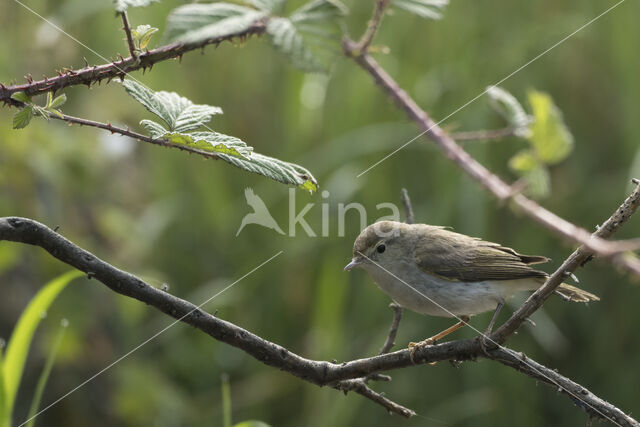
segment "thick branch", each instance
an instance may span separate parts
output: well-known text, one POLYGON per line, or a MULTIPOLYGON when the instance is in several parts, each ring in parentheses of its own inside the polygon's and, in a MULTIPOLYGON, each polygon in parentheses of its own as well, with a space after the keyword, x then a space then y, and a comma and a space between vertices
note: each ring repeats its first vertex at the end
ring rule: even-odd
MULTIPOLYGON (((547 280, 543 286, 533 293, 521 307, 497 330, 491 335, 491 340, 497 343, 503 343, 509 335, 516 331, 527 318, 543 305, 545 301, 569 275, 593 257, 594 252, 580 245, 547 280)), ((637 179, 633 181, 636 187, 632 193, 612 215, 592 235, 601 238, 607 238, 611 236, 633 215, 640 205, 640 183, 637 179)))
MULTIPOLYGON (((514 194, 511 187, 473 158, 463 149, 423 110, 416 103, 368 53, 361 54, 357 49, 357 43, 345 38, 343 45, 345 53, 361 66, 375 81, 407 114, 410 118, 418 124, 422 131, 444 151, 445 155, 475 180, 502 200, 510 199, 529 216, 544 226, 567 239, 582 245, 599 255, 611 257, 626 251, 638 249, 638 242, 634 240, 626 242, 609 242, 597 237, 592 237, 590 233, 547 210, 522 194, 514 194)), ((619 257, 618 264, 623 267, 640 275, 640 269, 637 263, 630 262, 623 257, 619 257)))
POLYGON ((6 86, 0 84, 0 102, 14 103, 11 97, 14 93, 23 92, 29 96, 33 96, 50 92, 55 92, 70 86, 83 84, 88 86, 106 79, 108 81, 116 77, 123 78, 125 74, 135 70, 151 68, 155 64, 169 59, 181 57, 184 53, 204 47, 211 44, 217 45, 224 41, 230 41, 237 38, 243 38, 264 33, 266 26, 264 19, 254 23, 247 29, 223 36, 194 43, 175 43, 141 53, 138 58, 131 56, 118 61, 98 66, 89 67, 88 64, 84 69, 59 71, 58 76, 30 82, 22 85, 6 86))
MULTIPOLYGON (((417 363, 427 363, 445 360, 467 360, 479 357, 488 357, 536 378, 549 369, 538 364, 532 365, 533 373, 504 355, 505 347, 484 353, 479 340, 473 339, 455 341, 422 348, 416 351, 412 360, 409 350, 405 349, 382 355, 340 363, 310 360, 302 357, 277 344, 268 341, 240 327, 205 312, 193 304, 151 286, 140 279, 101 260, 89 252, 79 247, 44 225, 26 218, 7 217, 0 219, 0 241, 5 240, 40 246, 56 258, 86 273, 90 278, 95 278, 117 293, 133 298, 152 306, 172 317, 199 329, 217 340, 238 348, 265 364, 282 370, 316 385, 340 387, 340 381, 360 378, 385 371, 413 366, 417 363)), ((612 405, 589 393, 581 393, 581 409, 593 408, 610 418, 617 420, 623 426, 640 426, 637 422, 612 405)), ((550 370, 547 382, 557 387, 569 380, 550 370)), ((375 397, 365 390, 357 390, 361 387, 354 384, 352 390, 357 391, 369 398, 375 397)))

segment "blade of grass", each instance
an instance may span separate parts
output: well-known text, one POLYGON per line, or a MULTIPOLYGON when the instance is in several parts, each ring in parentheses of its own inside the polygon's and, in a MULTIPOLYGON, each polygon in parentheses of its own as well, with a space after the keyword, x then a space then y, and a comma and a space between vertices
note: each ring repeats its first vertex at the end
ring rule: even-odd
POLYGON ((45 285, 32 299, 21 315, 13 331, 7 347, 3 363, 4 401, 4 418, 1 422, 5 425, 10 425, 13 407, 23 372, 25 363, 34 333, 42 318, 54 300, 70 281, 82 275, 80 271, 75 270, 57 277, 45 285))
POLYGON ((36 414, 38 410, 44 390, 49 378, 51 372, 60 346, 68 325, 68 320, 63 319, 52 347, 50 351, 36 387, 27 419, 29 420, 25 427, 33 427, 35 424, 36 414))

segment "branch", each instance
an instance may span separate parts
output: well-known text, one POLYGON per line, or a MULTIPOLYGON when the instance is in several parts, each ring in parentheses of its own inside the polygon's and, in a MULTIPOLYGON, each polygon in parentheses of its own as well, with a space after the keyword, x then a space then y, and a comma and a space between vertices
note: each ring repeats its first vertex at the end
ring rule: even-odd
POLYGON ((49 113, 49 118, 64 121, 71 124, 77 124, 83 126, 93 127, 109 131, 113 134, 118 134, 130 137, 139 141, 145 142, 165 147, 174 148, 191 153, 197 154, 207 158, 218 159, 218 154, 184 145, 172 143, 165 139, 156 139, 149 136, 134 132, 127 128, 122 128, 115 126, 110 123, 104 123, 76 117, 64 114, 58 115, 53 113, 49 113))
POLYGON ((357 44, 357 49, 362 53, 366 53, 379 27, 383 17, 386 9, 391 1, 389 0, 376 0, 376 4, 374 10, 372 18, 369 20, 368 24, 367 29, 357 44))
POLYGON ((129 50, 129 52, 132 58, 137 58, 137 55, 132 35, 127 13, 128 12, 124 11, 120 13, 123 23, 123 30, 125 31, 127 43, 129 50))
MULTIPOLYGON (((594 256, 594 252, 580 245, 546 281, 544 285, 534 292, 518 310, 498 329, 491 335, 490 340, 499 343, 503 343, 509 335, 515 332, 528 317, 541 307, 546 300, 569 275, 575 271, 578 267, 582 266, 594 256)), ((636 186, 631 195, 627 197, 620 207, 593 233, 593 237, 607 238, 613 235, 636 211, 640 205, 640 181, 632 180, 636 186)))
POLYGON ((266 28, 266 20, 260 20, 255 22, 247 29, 223 36, 194 43, 174 43, 141 53, 137 58, 132 56, 110 63, 98 66, 89 67, 88 65, 81 69, 59 71, 56 77, 47 77, 39 81, 30 81, 26 84, 20 85, 6 86, 0 83, 0 102, 9 103, 13 105, 17 105, 11 97, 14 93, 23 92, 30 97, 46 93, 59 91, 66 87, 83 84, 89 87, 95 83, 100 83, 103 79, 109 81, 114 78, 123 78, 127 73, 140 69, 144 70, 152 68, 154 64, 173 58, 180 58, 184 53, 204 47, 211 44, 217 45, 224 41, 231 41, 237 38, 244 38, 254 35, 260 35, 264 33, 266 28))
POLYGON ((510 186, 473 158, 463 149, 423 110, 416 103, 369 54, 362 54, 358 51, 357 44, 351 40, 346 39, 342 41, 345 54, 359 64, 390 97, 406 112, 410 119, 416 122, 424 133, 442 149, 447 157, 454 162, 476 181, 495 195, 500 200, 512 199, 516 206, 520 207, 526 214, 547 228, 569 240, 582 245, 599 255, 607 257, 616 257, 615 262, 620 266, 635 273, 640 275, 640 263, 627 257, 619 256, 622 252, 639 249, 638 240, 612 242, 606 241, 598 237, 592 237, 589 232, 567 221, 542 207, 532 200, 521 194, 515 194, 510 186))
POLYGON ((498 140, 506 138, 512 136, 516 135, 517 129, 510 127, 506 127, 504 128, 487 130, 467 131, 455 132, 450 134, 451 138, 458 142, 463 141, 477 141, 498 140))
MULTIPOLYGON (((382 355, 340 363, 334 363, 306 359, 277 344, 268 341, 232 323, 225 321, 205 312, 195 305, 149 285, 134 275, 116 268, 76 245, 44 225, 30 219, 15 217, 0 218, 0 241, 6 240, 40 246, 57 259, 86 273, 89 278, 95 278, 117 293, 133 298, 152 306, 168 315, 200 330, 217 340, 238 348, 268 366, 275 367, 304 380, 320 386, 345 387, 382 404, 388 409, 395 406, 400 414, 400 407, 377 393, 363 389, 358 384, 340 382, 346 380, 357 379, 385 371, 413 366, 417 363, 427 363, 445 360, 468 360, 480 357, 488 357, 538 379, 548 368, 533 362, 530 358, 522 359, 531 362, 530 370, 506 356, 511 351, 503 347, 485 352, 477 339, 471 339, 448 342, 418 349, 412 360, 409 350, 405 349, 382 355)), ((586 406, 597 409, 597 413, 616 420, 620 425, 639 427, 639 423, 614 406, 588 392, 580 392, 581 407, 584 411, 586 406)), ((585 389, 549 369, 551 373, 546 382, 562 388, 564 383, 585 389)))
POLYGON ((604 419, 620 426, 640 426, 640 423, 630 416, 627 415, 617 407, 603 400, 581 385, 561 375, 556 371, 540 364, 528 357, 523 353, 518 353, 510 349, 503 347, 499 349, 490 351, 491 358, 505 365, 513 368, 520 372, 554 387, 560 392, 569 397, 574 403, 577 406, 584 410, 590 417, 595 418, 604 419))

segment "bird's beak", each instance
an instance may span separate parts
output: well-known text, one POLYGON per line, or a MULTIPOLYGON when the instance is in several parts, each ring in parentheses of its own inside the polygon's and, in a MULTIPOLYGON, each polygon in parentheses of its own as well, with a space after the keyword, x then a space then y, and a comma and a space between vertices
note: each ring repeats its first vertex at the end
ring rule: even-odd
POLYGON ((349 271, 361 265, 363 260, 354 258, 344 267, 344 271, 349 271))

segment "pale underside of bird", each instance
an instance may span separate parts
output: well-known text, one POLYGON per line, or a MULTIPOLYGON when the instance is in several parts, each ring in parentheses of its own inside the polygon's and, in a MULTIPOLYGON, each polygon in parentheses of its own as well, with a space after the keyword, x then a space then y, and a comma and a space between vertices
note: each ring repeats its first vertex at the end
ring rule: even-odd
MULTIPOLYGON (((422 314, 463 319, 476 314, 499 309, 506 300, 518 292, 536 290, 547 280, 549 274, 530 266, 549 261, 547 257, 523 255, 508 247, 453 232, 443 227, 420 224, 408 224, 391 221, 382 221, 365 228, 354 243, 353 258, 344 270, 360 267, 367 271, 379 288, 401 306, 422 314)), ((573 286, 562 284, 556 291, 565 299, 578 302, 598 301, 597 296, 573 286)))

